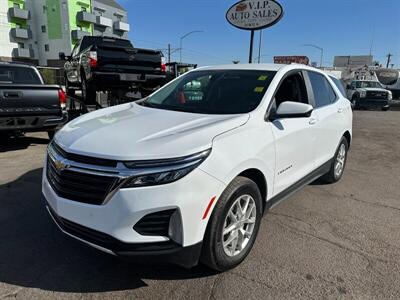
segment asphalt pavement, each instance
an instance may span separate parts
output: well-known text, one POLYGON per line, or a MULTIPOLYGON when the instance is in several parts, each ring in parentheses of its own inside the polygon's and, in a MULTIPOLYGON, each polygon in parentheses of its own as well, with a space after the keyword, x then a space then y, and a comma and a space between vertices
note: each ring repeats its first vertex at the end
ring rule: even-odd
POLYGON ((52 222, 44 208, 44 198, 41 193, 41 177, 44 153, 48 142, 46 133, 28 134, 24 137, 0 141, 0 299, 167 299, 400 299, 400 112, 356 111, 354 117, 354 135, 344 176, 339 183, 331 185, 313 183, 272 209, 263 219, 256 243, 248 258, 236 269, 220 274, 214 273, 202 266, 187 270, 171 265, 155 265, 150 262, 129 263, 91 249, 63 235, 52 222))

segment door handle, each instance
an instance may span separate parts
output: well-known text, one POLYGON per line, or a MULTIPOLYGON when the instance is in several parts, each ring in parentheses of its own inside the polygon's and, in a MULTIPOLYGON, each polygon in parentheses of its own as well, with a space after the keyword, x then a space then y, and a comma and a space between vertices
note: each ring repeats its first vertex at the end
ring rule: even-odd
POLYGON ((4 92, 3 94, 5 99, 6 98, 12 98, 16 99, 20 98, 21 94, 20 96, 20 92, 16 92, 10 91, 12 92, 4 92))
POLYGON ((337 112, 340 113, 344 112, 343 111, 343 108, 338 108, 337 112))
POLYGON ((309 123, 311 125, 312 125, 316 124, 318 120, 315 118, 310 118, 309 123))

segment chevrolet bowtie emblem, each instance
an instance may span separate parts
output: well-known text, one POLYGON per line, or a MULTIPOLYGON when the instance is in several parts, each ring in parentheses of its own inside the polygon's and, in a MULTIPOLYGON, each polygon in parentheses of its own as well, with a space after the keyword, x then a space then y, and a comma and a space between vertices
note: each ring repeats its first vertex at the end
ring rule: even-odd
POLYGON ((69 168, 69 165, 65 163, 62 161, 58 160, 54 160, 54 164, 55 168, 59 171, 65 170, 65 169, 69 168))

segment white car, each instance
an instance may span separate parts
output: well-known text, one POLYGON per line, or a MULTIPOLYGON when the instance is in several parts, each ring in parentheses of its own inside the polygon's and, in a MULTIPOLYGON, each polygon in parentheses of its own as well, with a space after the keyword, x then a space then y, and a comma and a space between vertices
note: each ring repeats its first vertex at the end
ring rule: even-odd
POLYGON ((221 271, 235 267, 248 255, 255 241, 263 214, 271 207, 303 186, 321 177, 329 183, 338 181, 342 176, 352 135, 352 112, 350 104, 328 76, 316 69, 302 65, 242 64, 200 68, 181 76, 143 100, 96 111, 82 116, 65 125, 56 135, 47 152, 42 188, 50 215, 63 232, 91 246, 111 254, 124 257, 150 257, 152 261, 172 262, 187 267, 192 267, 200 261, 212 268, 221 271))

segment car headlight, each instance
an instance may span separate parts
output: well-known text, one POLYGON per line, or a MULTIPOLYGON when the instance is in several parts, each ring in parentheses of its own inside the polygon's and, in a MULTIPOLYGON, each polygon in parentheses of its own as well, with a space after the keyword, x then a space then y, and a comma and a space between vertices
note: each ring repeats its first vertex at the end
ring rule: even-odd
POLYGON ((393 98, 392 92, 390 91, 388 91, 388 100, 392 100, 393 98))
POLYGON ((360 98, 365 98, 366 96, 366 91, 363 91, 363 90, 359 92, 360 98))
POLYGON ((125 166, 130 169, 135 170, 137 174, 130 177, 125 181, 121 188, 129 188, 167 184, 179 180, 188 174, 201 164, 206 159, 210 153, 211 149, 206 150, 192 155, 179 158, 165 159, 158 160, 140 161, 124 162, 125 166))

